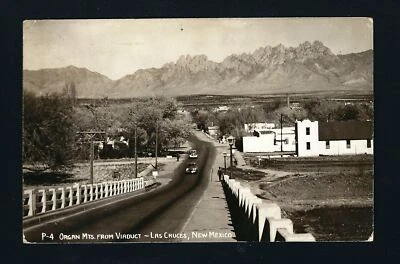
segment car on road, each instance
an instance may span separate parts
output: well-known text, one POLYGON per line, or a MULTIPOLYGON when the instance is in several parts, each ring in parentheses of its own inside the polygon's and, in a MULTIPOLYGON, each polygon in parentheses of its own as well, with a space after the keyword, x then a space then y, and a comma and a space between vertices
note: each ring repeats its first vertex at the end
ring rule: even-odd
POLYGON ((189 154, 189 158, 194 159, 198 157, 197 151, 195 150, 190 150, 189 154))
POLYGON ((195 162, 192 162, 188 163, 188 164, 185 171, 188 174, 193 174, 197 173, 197 164, 195 162))

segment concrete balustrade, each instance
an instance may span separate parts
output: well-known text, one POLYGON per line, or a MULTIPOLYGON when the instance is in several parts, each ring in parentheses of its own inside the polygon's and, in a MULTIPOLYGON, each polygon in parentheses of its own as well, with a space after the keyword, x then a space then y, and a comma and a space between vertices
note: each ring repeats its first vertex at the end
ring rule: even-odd
POLYGON ((223 180, 223 186, 227 201, 230 211, 236 234, 239 240, 246 241, 285 242, 294 241, 315 241, 315 238, 310 233, 300 234, 295 234, 293 230, 293 222, 289 219, 282 219, 282 214, 281 209, 276 203, 264 201, 253 194, 249 188, 241 186, 240 182, 230 178, 228 175, 224 175, 223 180))
POLYGON ((23 195, 23 217, 26 218, 69 207, 114 196, 121 194, 137 191, 145 188, 145 182, 142 176, 141 178, 126 180, 83 185, 75 184, 71 186, 59 187, 54 187, 46 189, 34 189, 24 190, 23 195))
POLYGON ((275 242, 304 242, 308 241, 310 242, 314 242, 316 241, 314 237, 310 234, 309 233, 295 234, 292 232, 291 232, 285 228, 278 228, 276 234, 275 242))

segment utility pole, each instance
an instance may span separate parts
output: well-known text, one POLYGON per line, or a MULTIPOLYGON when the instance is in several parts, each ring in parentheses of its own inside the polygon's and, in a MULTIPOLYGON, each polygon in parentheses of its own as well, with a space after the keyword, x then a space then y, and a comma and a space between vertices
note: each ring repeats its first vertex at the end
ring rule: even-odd
POLYGON ((280 122, 281 128, 281 152, 283 152, 283 115, 281 114, 280 122))
POLYGON ((281 114, 280 122, 281 132, 281 157, 283 157, 283 114, 281 114))
POLYGON ((233 136, 229 136, 227 139, 230 147, 230 175, 231 173, 230 177, 234 176, 233 175, 233 153, 232 149, 234 142, 235 138, 233 136))
POLYGON ((135 164, 135 178, 137 178, 138 171, 137 154, 137 124, 135 124, 134 137, 134 148, 135 164))
POLYGON ((94 157, 94 135, 93 135, 90 140, 90 184, 93 184, 93 173, 94 157))
POLYGON ((226 175, 226 163, 227 153, 225 152, 223 152, 224 162, 224 171, 226 175))
POLYGON ((156 122, 156 136, 155 134, 156 138, 155 153, 155 168, 157 171, 158 166, 157 168, 158 164, 157 166, 158 150, 158 119, 156 122))
MULTIPOLYGON (((90 145, 90 184, 93 184, 93 175, 94 157, 94 149, 95 137, 99 135, 106 135, 106 133, 102 131, 80 131, 82 132, 77 132, 77 134, 89 135, 90 145)), ((96 142, 103 142, 105 141, 101 141, 97 140, 96 142)), ((87 140, 86 143, 88 143, 87 140)))
POLYGON ((130 111, 130 114, 132 117, 134 128, 134 151, 135 169, 135 178, 137 178, 138 174, 138 170, 137 153, 137 135, 138 119, 137 115, 138 109, 137 103, 135 106, 135 109, 130 111))

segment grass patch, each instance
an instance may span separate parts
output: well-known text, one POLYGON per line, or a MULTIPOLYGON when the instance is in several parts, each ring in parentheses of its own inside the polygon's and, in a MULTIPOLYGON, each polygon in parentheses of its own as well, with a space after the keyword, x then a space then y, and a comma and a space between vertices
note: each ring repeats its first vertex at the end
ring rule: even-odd
POLYGON ((28 172, 23 175, 24 183, 26 186, 30 186, 43 185, 49 186, 65 184, 70 184, 79 182, 84 180, 86 179, 76 179, 72 173, 62 172, 28 172))
POLYGON ((257 181, 265 177, 266 175, 266 173, 254 170, 244 170, 239 168, 233 167, 232 170, 232 176, 231 173, 231 168, 227 168, 227 174, 230 175, 230 179, 235 179, 249 181, 257 181))

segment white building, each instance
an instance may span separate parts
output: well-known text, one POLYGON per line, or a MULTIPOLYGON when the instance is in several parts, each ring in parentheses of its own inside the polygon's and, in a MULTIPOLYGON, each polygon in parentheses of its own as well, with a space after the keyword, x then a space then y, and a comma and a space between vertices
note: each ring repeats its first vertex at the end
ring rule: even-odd
POLYGON ((230 109, 229 108, 228 106, 219 106, 213 110, 215 111, 213 112, 226 112, 230 109))
POLYGON ((217 126, 210 126, 209 125, 208 130, 209 135, 214 136, 218 135, 219 131, 219 127, 217 126))
POLYGON ((255 130, 259 131, 264 130, 272 129, 275 128, 275 124, 273 123, 268 123, 264 122, 266 123, 254 123, 244 124, 244 128, 245 132, 253 132, 255 130))
POLYGON ((296 148, 296 142, 295 138, 296 136, 295 131, 295 127, 283 127, 282 129, 278 128, 258 130, 254 129, 253 132, 253 136, 249 136, 243 137, 243 152, 248 153, 266 153, 273 152, 288 151, 295 152, 296 148))
POLYGON ((346 155, 369 154, 373 154, 373 126, 371 121, 346 121, 322 122, 306 120, 301 121, 296 121, 297 154, 300 157, 326 155, 346 155))

